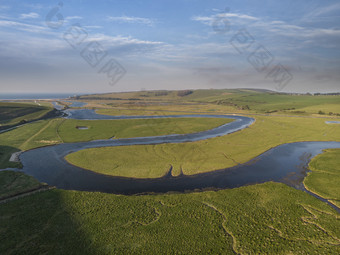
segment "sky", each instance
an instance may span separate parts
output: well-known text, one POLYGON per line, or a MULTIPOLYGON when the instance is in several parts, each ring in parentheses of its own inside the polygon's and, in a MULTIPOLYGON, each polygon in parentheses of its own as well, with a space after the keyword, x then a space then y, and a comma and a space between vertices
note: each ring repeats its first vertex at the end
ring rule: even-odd
POLYGON ((0 93, 102 93, 119 91, 242 88, 260 88, 286 92, 340 92, 340 0, 288 0, 284 1, 264 0, 231 0, 227 1, 213 0, 200 1, 190 0, 73 0, 67 1, 39 0, 28 1, 8 0, 0 0, 0 93))

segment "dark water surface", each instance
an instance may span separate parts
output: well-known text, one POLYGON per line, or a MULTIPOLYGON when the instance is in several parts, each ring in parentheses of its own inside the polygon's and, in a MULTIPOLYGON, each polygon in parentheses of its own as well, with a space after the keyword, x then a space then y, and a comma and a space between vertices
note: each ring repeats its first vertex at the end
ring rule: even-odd
POLYGON ((286 144, 275 147, 246 163, 231 168, 190 176, 173 177, 169 174, 163 178, 151 179, 139 179, 109 176, 95 173, 69 164, 64 158, 67 154, 84 149, 108 146, 138 145, 170 143, 178 143, 201 140, 229 134, 246 128, 254 122, 252 118, 230 115, 190 115, 146 116, 109 116, 96 114, 94 110, 82 109, 78 110, 67 110, 68 118, 81 119, 133 119, 198 117, 211 118, 231 118, 235 121, 210 130, 197 133, 182 135, 167 135, 163 136, 91 141, 92 142, 68 143, 34 149, 21 154, 20 158, 25 172, 41 181, 62 189, 89 191, 96 191, 120 194, 132 194, 152 192, 185 191, 192 191, 196 189, 217 189, 232 188, 271 181, 281 182, 302 190, 304 189, 302 182, 308 170, 307 165, 311 158, 321 153, 323 149, 332 148, 340 148, 340 142, 301 142, 286 144))
MULTIPOLYGON (((67 101, 63 100, 66 102, 69 102, 73 104, 69 105, 69 107, 82 107, 86 105, 87 105, 87 103, 74 101, 67 101)), ((58 110, 60 110, 64 109, 64 106, 59 104, 56 102, 52 102, 54 108, 58 110)))
MULTIPOLYGON (((310 159, 328 148, 340 148, 340 142, 306 142, 286 144, 276 147, 264 153, 247 163, 230 168, 192 176, 166 177, 154 179, 140 179, 116 177, 99 174, 69 164, 63 159, 67 154, 80 149, 95 147, 96 142, 91 142, 90 146, 85 143, 73 144, 64 144, 36 149, 23 153, 20 157, 23 164, 25 172, 37 178, 38 180, 63 189, 67 189, 89 191, 98 191, 110 193, 129 194, 133 194, 147 192, 187 191, 196 189, 211 188, 233 188, 242 186, 270 181, 281 182, 302 190, 302 181, 306 175, 307 165, 310 159)), ((124 144, 118 140, 111 141, 116 142, 114 146, 118 146, 124 144)), ((139 144, 146 144, 141 139, 139 144)), ((105 146, 113 146, 113 142, 112 144, 105 146)))
POLYGON ((73 104, 69 105, 69 107, 82 107, 88 104, 84 102, 74 101, 65 101, 73 104))
POLYGON ((59 104, 56 102, 52 102, 54 108, 58 110, 63 110, 64 108, 64 106, 59 104))

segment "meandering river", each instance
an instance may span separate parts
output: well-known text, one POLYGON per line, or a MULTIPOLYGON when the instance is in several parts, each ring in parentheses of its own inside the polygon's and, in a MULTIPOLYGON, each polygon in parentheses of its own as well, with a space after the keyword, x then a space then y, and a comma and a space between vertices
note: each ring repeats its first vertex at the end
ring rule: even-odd
POLYGON ((215 189, 232 188, 271 181, 281 182, 299 189, 304 189, 302 182, 308 170, 307 166, 310 159, 328 148, 340 148, 340 142, 303 142, 284 144, 271 149, 248 162, 234 167, 190 176, 182 175, 174 178, 169 174, 165 177, 153 179, 141 179, 107 176, 83 169, 68 163, 64 158, 67 154, 84 149, 109 146, 140 145, 170 143, 192 142, 229 134, 247 128, 254 122, 254 118, 232 115, 178 115, 156 116, 119 116, 99 115, 94 110, 84 109, 71 110, 64 111, 68 114, 67 118, 80 119, 135 119, 196 117, 209 118, 231 118, 235 121, 216 128, 202 132, 182 135, 168 135, 152 137, 146 137, 119 139, 99 140, 89 142, 67 143, 39 148, 27 151, 20 155, 20 159, 23 165, 23 171, 41 181, 63 189, 87 191, 97 191, 120 194, 129 194, 176 191, 183 192, 198 189, 215 189))

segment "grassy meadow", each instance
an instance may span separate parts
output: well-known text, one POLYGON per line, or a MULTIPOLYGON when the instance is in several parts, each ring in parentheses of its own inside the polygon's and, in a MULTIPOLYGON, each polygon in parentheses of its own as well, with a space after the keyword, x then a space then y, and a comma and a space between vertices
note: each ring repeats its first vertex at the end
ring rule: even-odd
POLYGON ((98 148, 82 150, 68 155, 65 158, 71 163, 90 170, 101 173, 110 175, 143 178, 156 178, 165 175, 171 166, 173 167, 172 172, 175 176, 182 173, 189 175, 230 167, 240 163, 244 163, 273 147, 286 143, 304 141, 340 141, 340 125, 329 125, 324 122, 328 119, 316 118, 290 117, 264 116, 255 116, 256 122, 246 129, 221 137, 214 138, 196 142, 192 142, 177 144, 143 145, 98 148))
POLYGON ((338 207, 340 207, 340 149, 327 149, 324 153, 317 156, 310 162, 309 167, 310 171, 304 181, 304 183, 306 188, 316 194, 328 200, 334 204, 338 207))
MULTIPOLYGON (((0 254, 209 254, 340 254, 340 215, 330 206, 307 193, 280 183, 269 182, 239 188, 214 191, 140 195, 127 196, 92 192, 71 191, 55 189, 33 194, 0 204, 0 254)), ((248 128, 225 136, 191 143, 101 148, 84 150, 68 155, 67 159, 72 163, 104 174, 142 178, 161 177, 173 166, 173 175, 185 174, 189 175, 228 167, 248 161, 267 150, 283 143, 303 141, 340 141, 340 125, 327 125, 326 120, 338 120, 340 96, 285 95, 266 91, 241 89, 237 90, 149 91, 80 96, 81 100, 89 103, 86 107, 98 107, 100 113, 117 115, 180 114, 185 112, 240 113, 256 118, 256 122, 248 128)), ((93 121, 56 118, 32 122, 13 130, 0 134, 0 168, 18 165, 8 162, 11 152, 66 142, 74 142, 101 139, 188 133, 197 132, 218 126, 230 121, 225 119, 211 119, 193 118, 142 120, 113 120, 93 121), (89 127, 85 130, 80 130, 76 127, 89 127)), ((306 188, 339 206, 339 149, 331 149, 310 161, 310 172, 304 183, 306 188)), ((0 176, 0 199, 33 189, 42 185, 33 178, 17 172, 1 171, 0 176)))
POLYGON ((171 119, 167 118, 163 119, 131 120, 76 120, 55 118, 57 119, 41 120, 37 121, 4 133, 0 133, 0 168, 13 167, 19 166, 20 164, 8 161, 13 152, 21 150, 23 151, 34 148, 66 142, 76 142, 96 140, 100 139, 121 138, 175 134, 181 134, 198 132, 207 130, 233 121, 229 119, 211 118, 206 121, 202 121, 202 118, 181 118, 171 119), (85 126, 89 128, 85 130, 77 129, 77 127, 83 127, 85 126))
POLYGON ((52 108, 50 107, 38 105, 34 103, 14 103, 0 102, 0 127, 4 128, 20 124, 23 124, 27 122, 44 117, 47 114, 52 111, 52 108))
POLYGON ((36 189, 40 187, 41 187, 41 185, 37 180, 30 176, 28 176, 20 172, 8 171, 1 171, 0 174, 0 200, 5 198, 36 189))
POLYGON ((314 115, 319 116, 323 115, 334 116, 340 116, 340 95, 306 95, 275 93, 271 91, 244 89, 236 89, 212 90, 193 90, 191 94, 179 96, 179 91, 148 91, 121 93, 114 93, 93 95, 81 96, 80 99, 88 100, 90 104, 99 108, 108 108, 98 110, 98 113, 116 115, 132 115, 136 114, 157 115, 164 111, 170 114, 180 114, 177 112, 194 112, 239 113, 276 114, 283 115, 314 115))
POLYGON ((124 196, 108 194, 57 190, 46 191, 0 205, 0 254, 168 254, 338 254, 340 250, 340 227, 339 214, 326 204, 303 192, 278 183, 267 183, 228 190, 183 194, 132 196, 124 196))
POLYGON ((195 133, 214 128, 233 121, 232 119, 210 118, 201 119, 203 118, 163 118, 161 119, 146 119, 124 120, 65 120, 60 126, 58 131, 60 136, 64 142, 88 141, 92 140, 113 138, 121 138, 142 137, 162 135, 195 133), (87 127, 89 128, 86 130, 78 130, 76 126, 87 127))

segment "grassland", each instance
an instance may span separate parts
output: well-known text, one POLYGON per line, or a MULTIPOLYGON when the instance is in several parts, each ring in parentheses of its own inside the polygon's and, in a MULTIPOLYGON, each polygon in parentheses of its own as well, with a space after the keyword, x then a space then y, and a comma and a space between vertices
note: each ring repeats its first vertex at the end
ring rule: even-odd
MULTIPOLYGON (((25 123, 44 118, 53 117, 55 111, 50 107, 51 105, 47 102, 42 102, 38 105, 32 102, 18 103, 8 103, 0 102, 0 131, 6 129, 12 128, 20 124, 25 124, 25 123)), ((42 120, 35 123, 27 124, 27 128, 23 127, 17 130, 9 131, 0 135, 0 168, 13 167, 20 167, 22 164, 15 162, 9 162, 10 157, 12 153, 18 151, 22 148, 25 148, 25 144, 21 144, 25 141, 32 138, 38 130, 36 127, 39 127, 41 123, 47 122, 42 120)))
MULTIPOLYGON (((57 120, 54 119, 50 120, 42 120, 31 123, 26 124, 26 125, 4 133, 0 133, 0 168, 13 167, 21 166, 17 163, 13 163, 8 161, 12 153, 17 151, 30 149, 41 146, 47 144, 37 143, 36 139, 40 136, 42 132, 47 132, 49 135, 47 128, 53 123, 57 122, 57 120)), ((53 135, 56 136, 56 134, 53 135)))
POLYGON ((278 183, 268 183, 222 191, 185 194, 130 196, 122 196, 99 193, 53 190, 36 194, 0 205, 0 254, 168 254, 336 254, 340 253, 340 226, 339 215, 331 208, 310 195, 278 183))
MULTIPOLYGON (((239 144, 250 143, 251 140, 237 139, 209 142, 210 148, 202 143, 181 145, 159 146, 141 149, 140 147, 123 148, 121 154, 130 152, 138 157, 150 152, 154 152, 152 164, 159 169, 155 176, 160 176, 172 165, 174 169, 173 173, 177 176, 181 171, 181 167, 188 174, 192 174, 220 168, 232 166, 238 162, 244 162, 270 148, 285 142, 301 141, 300 135, 305 119, 300 119, 300 125, 296 126, 296 130, 291 128, 294 137, 289 137, 289 133, 290 119, 282 121, 278 119, 270 119, 276 115, 302 115, 307 118, 311 115, 334 118, 340 110, 339 102, 340 96, 332 96, 290 95, 254 90, 241 89, 237 90, 197 90, 185 96, 179 96, 177 91, 153 91, 82 96, 83 101, 89 102, 89 106, 94 105, 109 109, 98 109, 99 113, 118 115, 134 115, 138 114, 151 115, 182 114, 188 112, 205 112, 226 114, 233 112, 245 114, 270 114, 269 118, 255 117, 260 121, 265 121, 269 128, 265 129, 267 138, 264 142, 259 140, 263 135, 257 123, 253 126, 258 128, 247 138, 254 140, 257 145, 250 145, 248 150, 243 145, 243 151, 239 144), (236 152, 230 153, 228 148, 222 149, 225 145, 230 146, 231 142, 235 142, 236 152), (209 164, 207 158, 218 160, 213 164, 209 164), (190 154, 201 155, 198 159, 190 154), (281 129, 283 124, 282 134, 278 135, 281 129), (271 144, 267 141, 273 137, 271 144), (325 114, 318 114, 320 111, 325 114)), ((190 123, 180 123, 179 119, 173 120, 167 119, 168 124, 160 120, 145 120, 121 122, 111 125, 111 121, 83 121, 55 119, 50 121, 41 121, 33 125, 0 136, 0 167, 17 165, 13 163, 2 163, 8 161, 9 155, 16 150, 25 150, 42 146, 65 142, 87 141, 101 139, 159 135, 163 134, 197 132, 202 130, 209 123, 202 123, 198 121, 190 123), (88 130, 77 130, 75 126, 88 126, 88 130)), ((306 132, 302 140, 328 140, 329 132, 334 133, 339 127, 324 128, 320 123, 324 121, 316 121, 306 120, 306 126, 315 125, 319 128, 312 128, 313 132, 306 132), (319 133, 314 139, 314 133, 319 133)), ((143 163, 139 172, 143 176, 151 176, 143 173, 155 171, 143 163)), ((126 167, 118 161, 111 165, 117 167, 114 174, 121 175, 119 168, 126 167)), ((102 167, 111 162, 100 161, 97 166, 102 167)), ((125 172, 130 174, 134 173, 132 165, 125 172)), ((111 150, 104 152, 110 154, 111 150)), ((88 158, 92 156, 83 154, 88 158)), ((87 167, 93 169, 92 165, 87 167)))
POLYGON ((324 122, 328 119, 313 118, 293 117, 256 116, 256 122, 248 128, 238 132, 221 137, 195 142, 176 144, 149 145, 143 146, 112 147, 88 149, 69 154, 66 158, 71 163, 93 171, 116 176, 125 176, 141 178, 154 178, 162 176, 167 173, 171 165, 173 175, 178 175, 183 172, 184 174, 189 175, 230 167, 240 163, 244 163, 273 147, 286 143, 304 141, 340 141, 340 125, 329 125, 324 122))
MULTIPOLYGON (((340 254, 340 215, 333 208, 308 194, 279 183, 268 182, 229 190, 135 196, 127 196, 89 192, 69 191, 55 189, 20 198, 0 205, 0 254, 199 254, 340 254)), ((272 112, 270 116, 255 115, 256 121, 250 128, 226 136, 193 143, 103 148, 96 150, 85 150, 69 156, 79 156, 78 161, 83 160, 88 167, 95 156, 101 167, 109 170, 108 174, 138 177, 153 177, 163 175, 172 164, 174 176, 182 171, 186 174, 193 174, 231 166, 246 161, 279 144, 298 141, 340 141, 340 126, 324 124, 329 118, 311 118, 320 110, 337 112, 339 97, 326 97, 313 101, 316 97, 288 95, 286 102, 268 97, 259 91, 241 90, 206 91, 200 90, 182 97, 175 92, 140 92, 103 95, 106 99, 89 99, 90 105, 99 105, 105 101, 104 107, 113 107, 104 111, 117 114, 116 106, 128 107, 126 111, 143 114, 152 107, 158 111, 152 114, 178 110, 183 111, 193 110, 226 113, 236 111, 244 113, 265 113, 272 112), (273 116, 273 114, 292 114, 307 116, 295 117, 273 116), (170 105, 162 105, 165 101, 174 102, 170 105), (108 163, 118 167, 110 170, 108 163), (147 106, 140 105, 140 101, 147 102, 147 106), (292 113, 303 109, 304 113, 292 113), (183 105, 187 100, 192 103, 183 105), (242 110, 247 105, 251 108, 242 110), (111 98, 120 97, 118 101, 111 98)), ((177 130, 172 123, 135 122, 131 121, 111 129, 109 122, 97 122, 54 119, 34 122, 12 131, 0 134, 0 150, 24 150, 45 145, 73 141, 144 135, 155 135, 164 130, 177 133, 204 127, 190 127, 197 124, 184 121, 177 130), (88 126, 89 130, 78 130, 75 126, 88 126)), ((336 179, 339 162, 339 150, 328 150, 325 154, 319 156, 309 164, 312 170, 304 184, 311 190, 337 204, 339 191, 336 179)), ((30 187, 38 184, 34 179, 5 172, 5 178, 0 171, 0 196, 12 190, 30 187)))
POLYGON ((305 179, 304 182, 306 188, 316 194, 328 200, 340 208, 340 149, 327 149, 324 153, 317 156, 310 162, 309 167, 311 171, 305 179))
POLYGON ((147 119, 125 120, 103 120, 99 121, 87 120, 66 120, 60 125, 58 133, 64 142, 71 142, 92 140, 103 139, 107 139, 112 137, 119 138, 141 137, 172 134, 182 134, 199 132, 223 125, 232 121, 231 119, 210 118, 206 119, 198 118, 166 118, 162 119, 147 119), (87 130, 77 130, 77 126, 89 127, 87 130))
POLYGON ((159 114, 160 111, 170 111, 174 114, 178 111, 186 111, 190 112, 209 111, 223 113, 229 112, 240 113, 259 113, 287 115, 319 115, 320 110, 323 115, 340 116, 340 95, 320 95, 314 96, 310 95, 284 94, 260 90, 238 89, 232 90, 194 90, 192 93, 185 96, 179 96, 177 91, 149 91, 95 95, 81 96, 80 99, 87 99, 90 104, 99 108, 106 107, 112 107, 112 109, 103 109, 98 112, 102 113, 115 115, 126 114, 136 114, 144 110, 146 114, 159 114))
POLYGON ((0 174, 0 199, 13 196, 17 194, 23 193, 29 191, 39 188, 41 185, 37 180, 32 177, 19 172, 7 171, 1 171, 0 174))
POLYGON ((176 105, 177 106, 163 107, 157 106, 156 108, 155 106, 143 107, 144 108, 138 107, 119 108, 115 107, 114 109, 97 109, 96 113, 105 115, 118 116, 124 115, 128 116, 141 115, 149 116, 156 115, 178 115, 194 113, 199 114, 199 112, 194 112, 197 111, 197 105, 193 105, 192 107, 176 105))
POLYGON ((21 164, 18 162, 9 162, 12 153, 19 151, 18 150, 18 149, 14 147, 0 145, 0 169, 9 168, 14 168, 21 167, 21 164))
POLYGON ((3 130, 4 128, 20 124, 26 123, 26 122, 41 118, 47 114, 52 111, 52 108, 44 106, 39 106, 35 104, 27 103, 8 103, 0 102, 0 126, 3 130))
POLYGON ((234 108, 230 106, 215 105, 207 104, 200 104, 184 104, 161 105, 145 105, 141 106, 137 105, 123 105, 118 107, 108 108, 103 109, 99 108, 96 112, 100 114, 117 116, 122 115, 157 115, 171 115, 194 114, 199 114, 203 113, 212 114, 223 114, 234 113, 245 114, 250 112, 248 111, 234 108))
POLYGON ((66 120, 58 119, 43 120, 37 121, 7 132, 0 134, 0 168, 15 167, 21 165, 17 163, 8 162, 11 154, 16 151, 22 150, 22 151, 43 146, 67 142, 75 142, 95 140, 99 139, 122 138, 144 136, 153 136, 158 135, 192 133, 210 129, 232 121, 228 119, 209 118, 209 121, 204 121, 200 118, 153 119, 145 120, 94 120, 90 121, 82 120, 66 120), (80 130, 76 128, 80 126, 85 126, 90 129, 85 130, 80 130))

